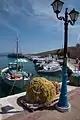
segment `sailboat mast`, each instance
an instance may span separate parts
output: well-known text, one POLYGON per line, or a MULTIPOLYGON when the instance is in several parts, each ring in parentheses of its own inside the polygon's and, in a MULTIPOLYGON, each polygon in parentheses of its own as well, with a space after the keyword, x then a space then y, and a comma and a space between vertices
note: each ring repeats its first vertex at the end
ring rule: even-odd
POLYGON ((19 40, 17 36, 17 47, 16 51, 17 57, 17 65, 18 63, 18 46, 19 48, 18 44, 19 40))

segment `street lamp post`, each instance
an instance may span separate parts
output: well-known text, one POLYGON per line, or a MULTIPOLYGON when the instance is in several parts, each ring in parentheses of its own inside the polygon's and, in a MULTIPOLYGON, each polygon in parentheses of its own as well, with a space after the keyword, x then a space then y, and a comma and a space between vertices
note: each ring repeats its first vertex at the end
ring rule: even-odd
POLYGON ((68 78, 67 71, 67 51, 68 37, 68 24, 71 23, 69 24, 74 25, 76 20, 77 20, 78 16, 79 16, 79 12, 74 9, 69 13, 68 12, 68 8, 65 9, 65 16, 64 17, 62 16, 59 17, 59 13, 60 13, 64 3, 63 2, 59 0, 55 0, 51 5, 53 8, 54 12, 55 12, 57 17, 59 20, 63 20, 64 22, 64 54, 63 61, 62 76, 62 84, 60 97, 58 103, 55 105, 56 109, 57 109, 62 112, 68 111, 70 108, 70 104, 68 102, 67 87, 67 82, 68 78))

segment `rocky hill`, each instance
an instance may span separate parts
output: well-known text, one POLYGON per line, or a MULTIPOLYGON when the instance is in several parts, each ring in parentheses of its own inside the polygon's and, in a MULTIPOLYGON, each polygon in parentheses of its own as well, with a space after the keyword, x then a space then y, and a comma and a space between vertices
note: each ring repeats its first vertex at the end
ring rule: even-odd
MULTIPOLYGON (((77 46, 68 47, 68 51, 67 49, 68 52, 67 53, 69 57, 74 58, 79 58, 80 60, 80 46, 79 46, 75 45, 77 46)), ((58 49, 56 50, 55 50, 43 52, 36 54, 34 55, 47 56, 49 54, 53 55, 57 54, 58 55, 63 55, 64 54, 63 49, 58 49)))

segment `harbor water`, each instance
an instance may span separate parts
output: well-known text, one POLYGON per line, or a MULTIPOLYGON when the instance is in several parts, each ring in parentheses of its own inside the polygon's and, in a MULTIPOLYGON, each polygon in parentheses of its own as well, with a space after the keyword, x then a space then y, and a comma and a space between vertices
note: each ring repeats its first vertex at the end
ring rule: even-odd
MULTIPOLYGON (((19 64, 23 65, 23 70, 26 70, 24 71, 29 72, 33 74, 33 77, 41 76, 47 78, 49 80, 53 81, 57 81, 61 82, 61 73, 56 74, 49 76, 51 75, 43 75, 37 74, 37 73, 34 66, 33 62, 28 60, 28 62, 21 63, 19 64)), ((15 87, 14 86, 12 90, 12 87, 5 83, 3 79, 0 77, 0 98, 3 97, 18 93, 26 91, 27 84, 26 86, 25 86, 21 89, 15 87)), ((6 56, 0 56, 0 69, 2 69, 6 67, 7 67, 8 63, 10 62, 14 62, 15 60, 16 59, 9 58, 6 56)))

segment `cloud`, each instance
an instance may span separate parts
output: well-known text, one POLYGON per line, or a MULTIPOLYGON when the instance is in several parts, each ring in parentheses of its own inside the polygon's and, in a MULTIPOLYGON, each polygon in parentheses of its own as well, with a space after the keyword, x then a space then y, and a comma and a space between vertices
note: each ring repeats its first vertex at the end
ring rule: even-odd
POLYGON ((0 0, 0 6, 1 4, 0 10, 2 15, 7 16, 8 16, 9 19, 9 16, 13 14, 14 15, 18 14, 24 17, 26 17, 34 21, 36 21, 41 24, 41 25, 46 26, 50 24, 52 24, 52 20, 53 22, 53 24, 57 20, 53 12, 51 7, 50 6, 51 0, 50 0, 50 4, 48 1, 48 0, 45 1, 45 0, 44 1, 40 0, 42 1, 36 0, 31 1, 33 0, 0 0))
POLYGON ((28 1, 24 0, 0 0, 1 2, 1 6, 2 6, 0 10, 1 12, 1 16, 3 19, 8 21, 8 27, 9 25, 9 21, 11 20, 11 16, 19 15, 22 17, 20 18, 25 18, 26 20, 28 19, 34 23, 32 24, 36 23, 35 24, 37 23, 37 25, 43 27, 44 30, 47 30, 47 28, 51 30, 53 28, 54 28, 58 27, 60 23, 58 21, 56 25, 56 23, 57 19, 50 5, 51 1, 49 4, 48 0, 44 1, 46 0, 42 1, 36 0, 31 1, 33 0, 26 0, 28 1))
MULTIPOLYGON (((18 1, 14 0, 0 0, 0 23, 2 23, 3 24, 14 32, 19 32, 19 29, 18 28, 13 26, 13 24, 11 24, 11 18, 14 16, 16 22, 16 15, 20 15, 22 19, 24 17, 30 16, 30 8, 29 10, 25 8, 24 4, 25 6, 25 1, 27 0, 23 0, 23 3, 22 0, 16 0, 18 1)), ((27 1, 28 4, 27 4, 29 7, 29 2, 27 1)))
MULTIPOLYGON (((29 21, 33 23, 33 26, 35 22, 35 26, 37 24, 39 26, 44 27, 42 28, 46 31, 47 30, 54 30, 52 29, 56 30, 55 29, 59 31, 62 30, 62 23, 59 21, 58 20, 56 17, 55 13, 53 11, 51 6, 50 5, 52 2, 52 0, 43 0, 45 1, 41 0, 0 0, 0 6, 1 16, 8 21, 8 25, 9 25, 9 21, 11 16, 13 15, 15 18, 15 15, 19 15, 22 17, 20 18, 25 18, 26 20, 28 19, 32 21, 29 21)), ((71 8, 74 6, 70 4, 69 6, 68 4, 69 8, 71 8)), ((67 4, 69 2, 68 0, 67 4)))
POLYGON ((77 44, 75 43, 80 42, 80 25, 78 24, 73 25, 75 26, 71 26, 70 24, 69 29, 69 40, 72 45, 72 43, 77 44))
POLYGON ((17 34, 19 34, 19 29, 13 26, 9 23, 8 22, 7 20, 1 19, 0 18, 0 23, 7 27, 11 30, 17 34))
POLYGON ((26 0, 0 0, 0 11, 1 13, 6 12, 10 15, 10 14, 14 14, 12 15, 16 14, 20 14, 26 16, 27 15, 31 15, 32 11, 33 11, 31 5, 29 1, 27 0, 27 3, 26 0))
POLYGON ((32 0, 34 1, 30 0, 30 2, 32 6, 33 12, 34 14, 33 15, 36 22, 37 20, 38 25, 42 26, 42 27, 44 31, 49 31, 49 32, 53 30, 54 29, 53 33, 54 32, 56 32, 55 29, 60 30, 61 30, 61 24, 62 26, 61 21, 60 23, 56 17, 55 13, 53 11, 52 7, 50 5, 52 1, 50 0, 51 1, 45 0, 44 1, 42 0, 38 1, 40 0, 32 0))
POLYGON ((45 19, 53 19, 53 17, 55 21, 56 19, 56 18, 54 14, 50 5, 50 4, 45 3, 38 0, 34 0, 34 3, 32 3, 32 7, 36 18, 40 18, 44 20, 45 19))

